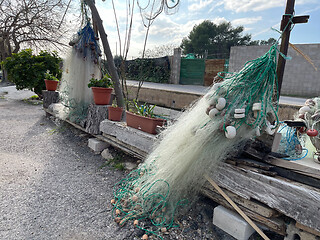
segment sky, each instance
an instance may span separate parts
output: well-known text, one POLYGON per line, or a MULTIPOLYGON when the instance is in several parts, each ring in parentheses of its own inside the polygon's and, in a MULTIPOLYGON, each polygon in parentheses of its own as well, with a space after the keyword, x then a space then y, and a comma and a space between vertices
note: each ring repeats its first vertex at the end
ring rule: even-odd
MULTIPOLYGON (((233 26, 244 26, 244 33, 252 34, 252 40, 266 40, 271 37, 278 39, 280 34, 271 28, 279 29, 280 22, 285 10, 286 0, 181 0, 174 14, 168 15, 163 12, 157 17, 151 26, 147 43, 147 49, 153 49, 158 46, 169 44, 175 46, 179 46, 183 38, 188 36, 193 27, 205 20, 209 20, 217 24, 226 21, 231 22, 233 26)), ((294 44, 305 43, 320 43, 320 0, 295 0, 295 15, 310 15, 309 23, 303 24, 296 24, 291 33, 290 42, 294 44)), ((119 55, 119 42, 113 9, 111 0, 96 0, 96 5, 103 21, 113 55, 119 55)), ((139 9, 136 5, 135 7, 128 59, 140 57, 143 49, 144 41, 146 30, 142 23, 139 9)), ((125 37, 127 9, 127 2, 130 0, 114 0, 116 12, 118 18, 122 49, 125 37)), ((144 7, 148 0, 140 0, 140 5, 144 7)), ((177 0, 166 0, 170 2, 177 0)), ((156 1, 161 2, 161 0, 156 1)))

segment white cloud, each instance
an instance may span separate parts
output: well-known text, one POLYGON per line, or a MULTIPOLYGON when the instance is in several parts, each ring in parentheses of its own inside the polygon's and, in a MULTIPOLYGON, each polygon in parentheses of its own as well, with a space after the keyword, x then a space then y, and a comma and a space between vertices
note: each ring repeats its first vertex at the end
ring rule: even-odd
POLYGON ((228 20, 226 18, 222 17, 217 17, 212 20, 213 23, 218 25, 224 22, 228 22, 228 20))
MULTIPOLYGON (((278 7, 282 7, 284 8, 286 4, 286 0, 220 0, 219 3, 223 3, 226 10, 230 10, 237 13, 241 12, 256 11, 254 12, 263 11, 272 8, 278 7)), ((295 5, 300 5, 314 3, 318 3, 318 0, 297 0, 295 5)))
POLYGON ((214 2, 214 0, 200 0, 200 2, 198 2, 198 1, 194 3, 189 6, 188 5, 188 10, 191 11, 197 11, 201 10, 205 8, 214 2))
POLYGON ((261 11, 272 8, 277 7, 283 7, 285 4, 285 0, 224 0, 224 6, 226 10, 230 10, 236 12, 240 12, 257 11, 261 11))
POLYGON ((240 25, 245 26, 243 25, 248 25, 252 24, 257 23, 257 22, 262 20, 262 17, 260 16, 256 17, 252 17, 242 18, 235 19, 231 21, 232 25, 238 26, 240 25))

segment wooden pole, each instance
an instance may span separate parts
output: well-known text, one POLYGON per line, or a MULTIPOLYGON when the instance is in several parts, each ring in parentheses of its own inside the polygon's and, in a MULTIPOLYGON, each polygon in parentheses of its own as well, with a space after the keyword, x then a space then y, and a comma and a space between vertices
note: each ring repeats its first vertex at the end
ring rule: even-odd
MULTIPOLYGON (((286 15, 283 15, 282 19, 281 24, 280 30, 283 31, 281 40, 280 51, 282 54, 287 55, 288 50, 289 42, 291 27, 292 23, 289 21, 294 11, 295 0, 287 0, 287 2, 285 12, 286 15)), ((284 72, 286 60, 280 55, 279 54, 279 58, 277 68, 278 89, 278 92, 279 96, 280 96, 283 79, 284 72)))
POLYGON ((232 200, 229 196, 227 196, 223 190, 207 175, 205 174, 204 176, 209 183, 221 194, 236 211, 248 222, 250 226, 254 228, 264 240, 270 240, 255 223, 239 208, 232 200))

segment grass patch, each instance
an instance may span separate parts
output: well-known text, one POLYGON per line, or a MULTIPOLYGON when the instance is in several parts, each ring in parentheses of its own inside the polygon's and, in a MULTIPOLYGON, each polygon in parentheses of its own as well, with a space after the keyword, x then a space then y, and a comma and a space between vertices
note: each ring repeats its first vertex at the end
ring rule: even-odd
POLYGON ((23 99, 24 102, 30 104, 35 105, 39 105, 43 104, 43 102, 39 97, 38 95, 34 95, 28 98, 23 99))
POLYGON ((123 153, 117 153, 114 158, 110 159, 100 166, 99 169, 101 169, 108 166, 109 167, 113 167, 111 168, 117 169, 121 171, 125 170, 125 167, 123 161, 123 153))

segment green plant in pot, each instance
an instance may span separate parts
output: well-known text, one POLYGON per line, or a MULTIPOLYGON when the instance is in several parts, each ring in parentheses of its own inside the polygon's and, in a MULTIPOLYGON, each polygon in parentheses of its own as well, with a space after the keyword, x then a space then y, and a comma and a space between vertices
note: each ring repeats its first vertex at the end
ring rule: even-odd
POLYGON ((108 106, 108 119, 112 121, 121 121, 123 110, 123 108, 122 107, 118 107, 115 100, 114 100, 112 105, 108 106))
POLYGON ((113 88, 113 83, 110 76, 107 74, 105 74, 101 79, 97 79, 93 77, 91 78, 89 82, 88 87, 92 89, 95 105, 108 105, 110 101, 113 88))
POLYGON ((44 75, 44 79, 46 87, 46 90, 49 91, 56 91, 58 83, 59 83, 59 79, 49 71, 47 71, 44 75))
POLYGON ((138 129, 151 134, 156 134, 156 127, 159 126, 163 126, 166 121, 165 120, 160 118, 156 118, 156 117, 153 111, 156 105, 152 106, 145 103, 142 105, 138 105, 137 101, 133 100, 134 109, 130 111, 126 111, 126 117, 127 125, 134 128, 138 129))

